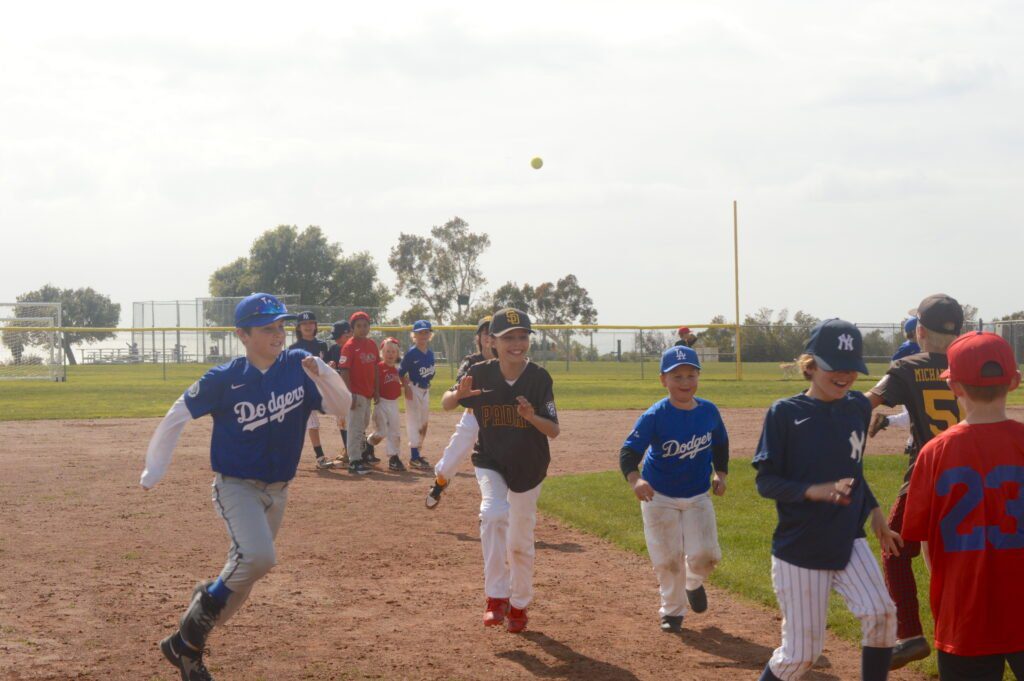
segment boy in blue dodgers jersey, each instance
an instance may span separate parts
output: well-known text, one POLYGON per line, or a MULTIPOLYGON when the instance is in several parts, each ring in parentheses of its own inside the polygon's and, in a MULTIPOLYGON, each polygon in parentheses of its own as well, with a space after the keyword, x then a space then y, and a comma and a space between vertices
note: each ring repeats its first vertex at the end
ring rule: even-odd
POLYGON ((165 472, 186 421, 209 414, 213 417, 211 465, 216 474, 213 483, 213 502, 232 539, 227 560, 219 578, 197 585, 177 631, 159 643, 166 659, 179 670, 182 681, 212 681, 203 661, 204 646, 212 628, 227 621, 242 606, 255 582, 269 572, 276 562, 274 540, 283 519, 289 481, 294 477, 301 452, 307 420, 313 410, 325 410, 339 417, 348 410, 352 399, 340 376, 321 360, 302 350, 285 350, 284 319, 295 319, 272 294, 256 293, 242 300, 235 309, 236 335, 246 348, 246 356, 212 369, 189 388, 173 405, 150 440, 140 484, 147 490, 157 484, 165 472))
MULTIPOLYGON (((297 339, 289 346, 289 350, 294 349, 304 350, 314 356, 325 360, 329 348, 325 342, 317 338, 318 326, 315 314, 310 311, 304 311, 299 313, 296 319, 295 335, 297 339)), ((318 469, 324 469, 331 468, 335 463, 327 460, 323 451, 319 434, 320 423, 315 411, 310 414, 307 429, 316 459, 316 465, 318 469)))
POLYGON ((705 612, 707 603, 703 582, 721 559, 714 509, 708 492, 711 488, 718 497, 725 494, 729 452, 728 434, 715 404, 695 397, 701 367, 696 351, 686 345, 668 348, 662 355, 660 381, 670 394, 653 405, 639 418, 620 451, 620 468, 640 501, 647 547, 659 583, 661 628, 664 632, 680 632, 687 601, 695 613, 705 612), (637 469, 643 459, 642 473, 637 469))
POLYGON ((429 345, 432 335, 432 326, 428 320, 418 320, 413 324, 411 336, 414 344, 403 356, 399 369, 399 374, 403 381, 406 411, 406 425, 411 451, 410 466, 424 471, 432 468, 428 461, 421 456, 420 448, 425 439, 429 416, 429 388, 435 373, 435 356, 429 345))
POLYGON ((862 625, 862 680, 875 681, 887 680, 891 653, 896 640, 896 611, 862 527, 868 516, 885 554, 898 553, 903 540, 890 529, 863 475, 863 456, 872 405, 861 392, 850 391, 858 373, 868 374, 862 358, 862 335, 853 323, 831 318, 816 325, 798 364, 811 386, 805 393, 776 401, 768 411, 754 460, 758 493, 777 502, 778 523, 772 540, 772 581, 783 616, 781 642, 759 678, 763 681, 798 679, 811 668, 823 649, 829 593, 835 588, 862 625))

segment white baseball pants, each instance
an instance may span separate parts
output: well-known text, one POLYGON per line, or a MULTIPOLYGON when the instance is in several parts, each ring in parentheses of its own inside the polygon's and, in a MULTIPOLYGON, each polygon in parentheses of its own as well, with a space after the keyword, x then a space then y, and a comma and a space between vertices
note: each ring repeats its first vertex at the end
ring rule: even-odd
POLYGON ((853 551, 848 565, 843 570, 821 570, 802 568, 772 556, 772 574, 773 584, 783 616, 782 629, 782 645, 774 651, 769 663, 772 673, 783 681, 798 679, 807 672, 818 658, 823 648, 829 595, 833 589, 842 596, 850 610, 862 623, 862 646, 883 648, 895 646, 896 640, 896 609, 888 593, 879 566, 865 538, 854 540, 853 551))
POLYGON ((674 498, 655 492, 652 500, 641 503, 645 537, 648 550, 659 585, 661 599, 660 616, 683 616, 688 608, 685 590, 698 589, 721 559, 721 550, 718 542, 716 517, 710 496, 706 493, 689 498, 674 498))
POLYGON ((407 399, 405 403, 406 409, 406 424, 409 443, 410 447, 419 448, 423 443, 427 430, 429 415, 429 388, 421 388, 410 384, 412 399, 407 399))
POLYGON ((347 448, 350 461, 357 461, 362 460, 367 428, 371 417, 371 398, 361 395, 353 394, 347 421, 348 425, 347 448))
POLYGON ((479 426, 472 411, 465 410, 455 429, 441 458, 434 466, 435 476, 442 477, 449 482, 453 480, 461 464, 472 451, 477 440, 479 432, 479 426))
POLYGON ((247 598, 254 584, 277 564, 274 540, 282 522, 287 501, 288 482, 268 483, 216 474, 213 484, 213 503, 218 514, 224 520, 231 542, 226 563, 219 576, 232 593, 217 623, 222 624, 235 614, 247 598))
POLYGON ((382 398, 374 408, 373 413, 373 419, 376 435, 384 438, 387 444, 387 450, 388 456, 399 456, 400 430, 399 408, 397 399, 391 400, 382 398))
POLYGON ((320 424, 317 412, 316 411, 312 411, 309 416, 306 427, 307 431, 320 428, 320 424))
POLYGON ((526 492, 518 493, 509 490, 502 475, 496 471, 477 467, 475 471, 481 493, 480 516, 480 532, 484 563, 484 590, 487 598, 509 598, 512 606, 521 609, 529 605, 533 597, 533 578, 535 553, 534 534, 537 501, 541 490, 541 484, 526 492))

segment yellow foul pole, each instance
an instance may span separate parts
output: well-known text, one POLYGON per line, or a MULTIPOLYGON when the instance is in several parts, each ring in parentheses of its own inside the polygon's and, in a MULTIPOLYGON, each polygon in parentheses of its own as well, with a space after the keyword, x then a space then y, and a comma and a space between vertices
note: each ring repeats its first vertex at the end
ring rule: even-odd
POLYGON ((733 200, 733 207, 734 229, 734 263, 735 285, 735 315, 736 325, 735 332, 736 354, 736 370, 737 380, 742 380, 742 363, 740 314, 739 291, 739 270, 738 247, 738 212, 737 201, 733 200))

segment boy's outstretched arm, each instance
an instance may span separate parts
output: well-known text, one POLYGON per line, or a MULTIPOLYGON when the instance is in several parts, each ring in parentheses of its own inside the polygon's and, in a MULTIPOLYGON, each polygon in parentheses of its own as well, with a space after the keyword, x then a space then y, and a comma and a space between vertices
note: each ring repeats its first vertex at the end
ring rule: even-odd
POLYGON ((302 363, 304 371, 313 381, 321 395, 324 412, 340 418, 346 418, 351 405, 352 397, 342 377, 321 359, 314 356, 303 358, 302 363))
POLYGON ((147 451, 145 468, 140 477, 140 485, 147 490, 152 488, 161 480, 170 464, 174 450, 186 423, 191 420, 192 416, 185 404, 183 394, 175 401, 162 420, 151 438, 147 451))

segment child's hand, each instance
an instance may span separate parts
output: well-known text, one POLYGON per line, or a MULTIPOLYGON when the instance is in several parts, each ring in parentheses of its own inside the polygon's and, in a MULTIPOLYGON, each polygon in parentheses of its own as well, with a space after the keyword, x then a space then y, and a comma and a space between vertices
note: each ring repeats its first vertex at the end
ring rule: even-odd
POLYGON ((404 396, 407 401, 411 401, 413 398, 413 393, 411 387, 406 383, 403 390, 404 396))
POLYGON ((805 498, 812 501, 835 504, 841 506, 848 506, 851 502, 850 494, 856 481, 852 478, 845 478, 834 482, 822 483, 808 487, 805 493, 805 498))
POLYGON ((319 371, 317 363, 316 358, 312 356, 308 356, 301 361, 301 366, 313 376, 315 377, 319 375, 319 371))
POLYGON ((337 362, 332 360, 328 362, 328 366, 329 366, 334 369, 337 369, 337 362))
POLYGON ((712 490, 714 495, 719 496, 723 496, 726 492, 726 482, 727 474, 715 470, 712 480, 712 490))
POLYGON ((882 552, 883 557, 898 557, 900 553, 899 549, 903 547, 904 541, 898 533, 889 528, 887 520, 880 510, 876 508, 872 513, 871 518, 872 529, 878 539, 882 552))
POLYGON ((652 501, 654 494, 654 490, 648 482, 642 478, 638 478, 632 485, 635 496, 641 501, 652 501))
POLYGON ((456 391, 456 395, 459 400, 469 397, 476 396, 482 394, 482 390, 473 390, 473 377, 467 374, 459 383, 456 391))
POLYGON ((516 396, 517 406, 517 410, 519 415, 526 420, 529 421, 535 416, 535 411, 533 406, 524 396, 516 396))

